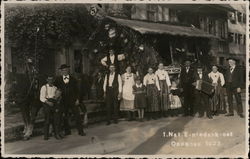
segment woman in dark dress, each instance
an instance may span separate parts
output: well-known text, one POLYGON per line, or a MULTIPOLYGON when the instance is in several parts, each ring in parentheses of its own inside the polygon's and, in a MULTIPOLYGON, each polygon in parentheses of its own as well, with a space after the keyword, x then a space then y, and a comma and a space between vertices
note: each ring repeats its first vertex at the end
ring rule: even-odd
POLYGON ((138 115, 139 121, 141 121, 142 123, 144 116, 144 110, 146 107, 146 88, 142 83, 140 78, 138 76, 135 80, 136 83, 133 87, 133 92, 135 95, 135 99, 134 101, 135 109, 139 110, 138 111, 138 115))

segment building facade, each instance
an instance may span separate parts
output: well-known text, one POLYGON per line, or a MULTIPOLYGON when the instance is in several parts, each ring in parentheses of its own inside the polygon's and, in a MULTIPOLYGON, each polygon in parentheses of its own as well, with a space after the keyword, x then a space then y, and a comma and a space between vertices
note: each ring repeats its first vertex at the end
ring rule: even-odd
POLYGON ((229 56, 234 57, 237 59, 239 64, 243 66, 245 65, 246 61, 246 9, 244 5, 239 4, 235 5, 231 5, 234 9, 235 10, 229 13, 228 25, 229 47, 229 56))
MULTIPOLYGON (((125 18, 131 20, 148 22, 149 23, 157 23, 169 25, 177 27, 176 32, 178 32, 178 28, 179 26, 184 28, 188 27, 194 29, 198 29, 204 33, 204 35, 212 35, 210 36, 202 36, 198 37, 192 33, 186 34, 175 35, 172 33, 163 33, 167 36, 170 35, 168 39, 174 40, 176 45, 171 47, 173 47, 178 50, 185 50, 186 55, 190 55, 197 59, 200 55, 201 58, 205 53, 212 56, 211 62, 221 65, 226 65, 226 58, 230 56, 229 51, 229 27, 228 14, 234 10, 230 5, 212 4, 214 5, 206 4, 201 5, 199 4, 192 5, 184 4, 133 4, 128 7, 128 5, 119 4, 113 5, 109 5, 109 4, 104 7, 107 11, 112 10, 109 14, 114 17, 125 18), (199 47, 205 44, 200 44, 201 40, 209 44, 204 49, 199 47), (121 14, 124 9, 125 14, 121 14), (115 10, 117 10, 117 14, 115 14, 115 10)), ((183 29, 185 33, 185 29, 183 29)), ((166 44, 167 42, 165 38, 166 44)))

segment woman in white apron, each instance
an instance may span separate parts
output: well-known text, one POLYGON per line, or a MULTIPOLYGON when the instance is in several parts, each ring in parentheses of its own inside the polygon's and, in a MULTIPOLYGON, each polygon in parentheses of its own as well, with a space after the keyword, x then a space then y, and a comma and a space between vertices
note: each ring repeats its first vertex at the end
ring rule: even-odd
POLYGON ((126 111, 128 116, 128 120, 130 121, 134 119, 135 117, 135 112, 136 110, 134 106, 134 99, 135 97, 133 93, 133 87, 135 84, 135 74, 133 74, 131 70, 131 66, 127 66, 126 69, 126 71, 122 76, 123 89, 122 94, 122 99, 120 107, 121 112, 122 111, 126 111))

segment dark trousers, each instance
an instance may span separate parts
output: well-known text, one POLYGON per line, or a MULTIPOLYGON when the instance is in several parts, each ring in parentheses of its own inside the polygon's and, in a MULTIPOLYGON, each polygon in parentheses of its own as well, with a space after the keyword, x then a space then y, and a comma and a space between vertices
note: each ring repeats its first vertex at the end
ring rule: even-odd
POLYGON ((109 87, 106 92, 106 107, 107 117, 107 121, 110 121, 111 119, 116 120, 118 119, 119 108, 118 107, 118 90, 116 90, 113 88, 111 88, 109 87), (112 116, 113 113, 113 118, 112 116))
POLYGON ((73 115, 76 122, 76 126, 78 130, 78 133, 82 133, 83 131, 83 127, 81 118, 80 113, 79 106, 77 106, 73 103, 69 104, 65 103, 62 105, 64 105, 63 118, 63 122, 64 130, 66 134, 69 133, 71 133, 71 130, 69 122, 70 118, 70 110, 73 115))
POLYGON ((205 111, 207 114, 207 116, 211 116, 211 106, 209 104, 209 96, 206 94, 200 91, 196 90, 195 91, 195 105, 198 112, 200 116, 204 116, 205 111))
POLYGON ((233 105, 233 97, 234 95, 236 100, 237 106, 237 112, 238 114, 242 114, 243 112, 243 108, 242 104, 241 95, 240 93, 237 93, 237 89, 231 89, 229 85, 229 88, 227 88, 228 104, 229 104, 229 112, 230 114, 234 114, 233 105))
POLYGON ((59 135, 60 129, 60 125, 61 113, 59 108, 56 108, 56 106, 50 106, 44 103, 43 105, 44 109, 44 119, 45 117, 44 126, 44 136, 47 137, 49 136, 49 128, 50 124, 52 124, 55 135, 59 135))
POLYGON ((194 114, 193 105, 193 97, 194 99, 193 92, 194 94, 192 85, 186 84, 186 86, 185 84, 183 88, 184 104, 184 114, 187 115, 192 115, 194 114))

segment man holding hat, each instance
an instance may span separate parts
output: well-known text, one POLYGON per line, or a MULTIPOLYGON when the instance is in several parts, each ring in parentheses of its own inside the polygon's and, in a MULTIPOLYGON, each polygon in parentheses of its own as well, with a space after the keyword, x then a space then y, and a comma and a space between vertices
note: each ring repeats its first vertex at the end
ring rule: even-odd
POLYGON ((77 81, 73 76, 69 75, 69 70, 70 66, 64 64, 59 68, 61 72, 61 76, 57 77, 55 81, 55 86, 61 90, 62 92, 62 104, 64 117, 64 127, 65 135, 70 135, 71 133, 69 122, 69 112, 71 109, 71 111, 75 118, 79 135, 81 136, 85 136, 86 135, 83 130, 83 126, 81 120, 80 112, 79 107, 79 92, 78 88, 77 81))
POLYGON ((192 67, 191 66, 191 61, 190 59, 186 59, 185 61, 185 65, 184 66, 181 70, 180 77, 180 86, 183 90, 184 100, 184 116, 192 116, 194 115, 193 106, 193 96, 194 92, 193 91, 193 87, 192 83, 194 82, 194 71, 192 67))
POLYGON ((243 109, 241 97, 241 89, 244 85, 243 78, 243 73, 241 69, 236 64, 236 59, 232 58, 228 58, 229 67, 226 72, 226 79, 225 77, 226 83, 226 87, 228 99, 229 109, 229 114, 225 115, 228 116, 232 116, 234 115, 233 104, 233 95, 234 95, 236 100, 237 106, 237 111, 238 115, 242 118, 244 118, 243 113, 243 109))

